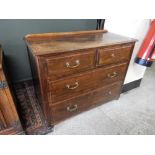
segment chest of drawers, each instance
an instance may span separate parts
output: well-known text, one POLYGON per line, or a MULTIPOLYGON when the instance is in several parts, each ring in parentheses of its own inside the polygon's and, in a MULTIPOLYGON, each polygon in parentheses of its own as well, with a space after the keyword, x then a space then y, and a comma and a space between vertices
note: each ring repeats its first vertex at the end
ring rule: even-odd
POLYGON ((9 84, 6 77, 6 70, 4 70, 4 61, 2 52, 2 48, 0 46, 0 135, 17 134, 24 134, 16 109, 13 97, 9 87, 9 84))
POLYGON ((120 94, 134 46, 136 40, 114 34, 108 32, 104 30, 73 32, 59 33, 33 34, 25 36, 25 39, 29 55, 36 91, 39 100, 44 113, 48 121, 49 125, 54 125, 59 122, 63 120, 86 110, 104 103, 114 99, 118 99, 120 94))

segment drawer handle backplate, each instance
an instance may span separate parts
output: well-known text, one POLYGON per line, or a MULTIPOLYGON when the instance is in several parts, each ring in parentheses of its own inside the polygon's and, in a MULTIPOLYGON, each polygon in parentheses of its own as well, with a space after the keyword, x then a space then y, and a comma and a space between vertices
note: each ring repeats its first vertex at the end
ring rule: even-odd
POLYGON ((118 76, 118 73, 114 72, 112 74, 108 73, 110 74, 106 75, 110 78, 114 78, 114 77, 118 76))
POLYGON ((80 61, 78 60, 76 60, 75 63, 75 65, 71 66, 69 62, 66 62, 66 67, 71 68, 75 68, 79 66, 80 65, 80 61))
POLYGON ((79 85, 79 83, 78 82, 74 82, 76 83, 72 86, 68 84, 67 83, 66 88, 71 89, 71 90, 76 89, 79 85))
POLYGON ((73 107, 68 106, 67 109, 67 111, 72 112, 76 110, 77 110, 78 107, 76 103, 73 107))

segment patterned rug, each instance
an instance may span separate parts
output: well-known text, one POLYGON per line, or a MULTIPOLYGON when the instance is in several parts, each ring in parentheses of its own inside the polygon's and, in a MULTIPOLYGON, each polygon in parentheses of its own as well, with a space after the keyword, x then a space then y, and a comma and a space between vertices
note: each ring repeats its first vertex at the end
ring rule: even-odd
POLYGON ((26 134, 33 135, 45 134, 51 132, 52 129, 47 127, 47 123, 46 122, 40 106, 36 97, 32 81, 27 81, 29 82, 18 83, 14 85, 17 101, 17 106, 22 123, 25 130, 26 134))

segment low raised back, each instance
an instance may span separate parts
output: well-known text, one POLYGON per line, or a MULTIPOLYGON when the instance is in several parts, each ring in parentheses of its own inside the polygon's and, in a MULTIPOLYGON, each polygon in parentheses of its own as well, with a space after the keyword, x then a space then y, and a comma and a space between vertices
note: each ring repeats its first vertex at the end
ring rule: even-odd
POLYGON ((83 31, 67 32, 62 32, 50 33, 34 34, 29 34, 25 36, 25 39, 28 41, 32 41, 36 40, 34 41, 40 40, 53 39, 65 37, 71 37, 76 36, 91 35, 105 33, 108 31, 106 30, 93 30, 89 31, 83 31))

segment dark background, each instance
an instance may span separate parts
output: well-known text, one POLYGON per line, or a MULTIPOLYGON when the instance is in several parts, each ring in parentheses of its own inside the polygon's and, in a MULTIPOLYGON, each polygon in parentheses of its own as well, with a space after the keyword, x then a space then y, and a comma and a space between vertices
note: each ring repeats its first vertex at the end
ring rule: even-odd
POLYGON ((0 43, 3 47, 6 58, 6 67, 7 67, 10 74, 11 78, 13 82, 17 82, 25 80, 31 79, 31 73, 29 63, 28 56, 25 44, 23 38, 26 34, 33 33, 39 33, 56 32, 85 30, 89 30, 96 29, 96 20, 94 19, 43 19, 0 19, 0 43))

